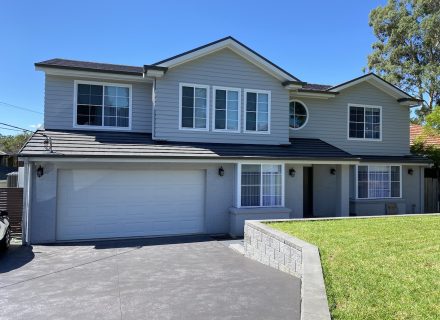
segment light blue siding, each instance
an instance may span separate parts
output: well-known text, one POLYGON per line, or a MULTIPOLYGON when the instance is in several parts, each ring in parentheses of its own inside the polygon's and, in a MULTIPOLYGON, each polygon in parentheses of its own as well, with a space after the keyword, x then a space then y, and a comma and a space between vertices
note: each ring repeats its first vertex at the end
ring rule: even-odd
POLYGON ((344 90, 334 98, 324 99, 297 98, 307 105, 309 116, 307 124, 302 128, 298 130, 290 130, 290 136, 294 138, 319 138, 350 153, 357 155, 405 155, 409 154, 409 108, 399 104, 394 98, 372 85, 367 83, 362 83, 344 90), (348 104, 362 104, 380 106, 382 107, 382 141, 370 141, 348 140, 347 136, 348 120, 348 104))
POLYGON ((155 124, 155 138, 174 141, 187 141, 231 143, 280 144, 288 143, 288 91, 284 89, 280 81, 271 76, 235 53, 228 49, 224 49, 191 62, 187 62, 168 71, 163 78, 157 80, 156 87, 155 124), (179 83, 189 83, 210 85, 210 99, 208 103, 210 116, 209 131, 197 131, 179 130, 179 83), (212 132, 212 110, 213 106, 212 99, 213 95, 212 86, 219 86, 241 88, 242 99, 241 118, 241 133, 212 132), (244 100, 243 89, 271 90, 271 111, 270 134, 243 133, 244 119, 244 100))
MULTIPOLYGON (((64 77, 60 76, 46 75, 45 90, 44 128, 49 129, 73 129, 74 80, 99 81, 99 79, 64 77)), ((147 83, 132 83, 120 81, 115 81, 115 83, 132 84, 132 132, 151 132, 152 124, 152 100, 151 96, 152 92, 152 85, 147 83)), ((113 81, 105 80, 100 81, 110 83, 113 81)), ((74 128, 79 130, 82 128, 74 128)))

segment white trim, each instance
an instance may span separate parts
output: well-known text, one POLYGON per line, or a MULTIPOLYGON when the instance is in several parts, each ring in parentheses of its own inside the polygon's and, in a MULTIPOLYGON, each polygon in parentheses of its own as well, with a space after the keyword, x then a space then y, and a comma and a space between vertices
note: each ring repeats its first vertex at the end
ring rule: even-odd
POLYGON ((411 96, 407 94, 402 92, 396 88, 392 85, 386 82, 373 74, 370 74, 366 76, 339 86, 335 86, 329 89, 329 92, 339 92, 343 90, 351 87, 363 82, 367 82, 386 93, 391 96, 395 98, 411 98, 411 96))
POLYGON ((271 91, 267 90, 253 89, 245 89, 243 90, 244 94, 244 102, 243 107, 244 113, 243 128, 243 132, 245 133, 256 134, 270 134, 271 128, 271 91), (247 102, 247 93, 256 93, 267 94, 268 96, 268 130, 266 131, 258 131, 258 96, 257 94, 256 115, 256 130, 246 130, 246 124, 247 102))
POLYGON ((33 172, 32 167, 33 166, 32 162, 25 158, 24 165, 24 175, 23 204, 23 213, 22 211, 23 219, 23 232, 22 243, 26 245, 30 244, 30 228, 32 196, 32 180, 33 182, 32 176, 33 172))
POLYGON ((382 106, 371 105, 361 104, 348 103, 347 112, 347 140, 360 141, 365 141, 382 142, 383 138, 383 111, 382 106), (371 138, 365 138, 365 108, 375 108, 380 110, 380 137, 379 139, 371 138), (364 138, 354 138, 350 137, 350 107, 360 107, 364 108, 364 138))
POLYGON ((403 183, 402 168, 402 164, 384 163, 363 163, 359 164, 356 164, 355 169, 355 196, 356 200, 380 200, 399 199, 403 199, 403 183), (399 175, 400 177, 399 185, 400 189, 399 191, 401 196, 397 197, 370 197, 369 192, 369 174, 370 170, 369 167, 371 166, 386 166, 390 168, 390 196, 391 194, 391 167, 399 167, 400 171, 399 175), (367 168, 367 179, 368 177, 367 185, 367 189, 368 197, 366 198, 359 198, 358 191, 358 167, 360 166, 366 166, 367 168))
POLYGON ((237 163, 237 172, 236 197, 236 208, 277 208, 285 206, 285 163, 277 161, 268 161, 264 162, 262 161, 254 162, 256 161, 248 162, 241 161, 237 163), (258 165, 262 168, 263 165, 269 165, 267 164, 274 165, 281 165, 281 205, 269 206, 263 206, 262 204, 263 198, 262 196, 263 180, 262 176, 264 171, 260 170, 261 177, 260 180, 260 206, 241 206, 241 181, 242 165, 258 165))
POLYGON ((241 88, 224 87, 220 86, 213 86, 212 89, 213 93, 212 94, 212 130, 213 132, 234 133, 240 133, 241 123, 241 114, 242 110, 241 105, 241 88), (226 121, 226 128, 224 129, 216 129, 215 126, 215 122, 216 100, 216 90, 225 90, 227 95, 227 91, 233 91, 238 92, 238 125, 237 130, 233 130, 227 129, 227 117, 228 111, 227 100, 227 96, 226 98, 226 115, 225 113, 226 121))
POLYGON ((199 58, 217 51, 228 48, 245 59, 276 78, 281 81, 295 81, 297 80, 273 65, 232 39, 228 38, 221 41, 177 57, 159 64, 156 66, 171 68, 179 65, 199 58))
POLYGON ((132 129, 132 84, 125 84, 109 82, 103 82, 80 80, 74 80, 74 88, 73 111, 73 128, 78 129, 88 130, 92 129, 95 130, 118 131, 131 131, 132 129), (82 84, 99 85, 103 86, 102 103, 102 126, 86 125, 77 125, 77 94, 78 84, 82 84), (104 86, 109 86, 124 87, 129 89, 129 126, 127 127, 108 126, 104 126, 104 86))
MULTIPOLYGON (((178 99, 179 99, 178 103, 179 109, 179 122, 178 126, 179 130, 186 131, 209 131, 209 120, 210 98, 210 86, 208 85, 197 84, 191 83, 186 83, 180 82, 179 85, 179 94, 178 99), (206 115, 205 128, 196 128, 192 128, 182 127, 182 88, 183 86, 192 87, 194 88, 194 104, 195 102, 195 88, 202 88, 206 89, 206 115)), ((194 125, 195 117, 194 116, 193 123, 193 127, 195 126, 194 125)))
POLYGON ((81 78, 82 76, 83 78, 104 79, 110 81, 126 81, 135 82, 152 83, 154 79, 152 78, 144 77, 141 75, 138 76, 134 75, 129 75, 113 73, 98 72, 92 71, 85 71, 66 69, 60 69, 47 67, 35 67, 35 71, 42 71, 49 75, 61 76, 81 78))
POLYGON ((307 106, 303 101, 296 99, 293 99, 289 100, 289 129, 295 131, 299 130, 303 128, 307 125, 309 118, 309 111, 307 106), (292 103, 293 102, 297 102, 301 104, 305 107, 306 113, 306 120, 304 124, 301 127, 295 128, 290 127, 290 103, 292 103))

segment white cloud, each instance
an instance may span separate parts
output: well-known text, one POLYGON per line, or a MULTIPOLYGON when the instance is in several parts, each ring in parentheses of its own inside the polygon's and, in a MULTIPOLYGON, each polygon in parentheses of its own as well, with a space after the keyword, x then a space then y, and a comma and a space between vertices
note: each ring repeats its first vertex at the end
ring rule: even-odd
POLYGON ((38 123, 39 124, 35 124, 29 125, 29 127, 34 129, 38 129, 42 128, 42 124, 38 123))

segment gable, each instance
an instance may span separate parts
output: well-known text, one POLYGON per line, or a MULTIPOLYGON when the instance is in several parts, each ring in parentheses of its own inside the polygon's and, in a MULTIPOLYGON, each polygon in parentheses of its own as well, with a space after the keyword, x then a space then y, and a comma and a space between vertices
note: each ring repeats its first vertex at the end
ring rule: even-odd
POLYGON ((151 66, 170 69, 189 62, 195 60, 199 59, 205 56, 227 48, 233 51, 251 63, 283 82, 301 82, 300 80, 258 53, 231 37, 226 37, 180 54, 153 64, 154 65, 151 66))
POLYGON ((217 85, 232 87, 243 87, 255 89, 262 89, 269 88, 268 90, 275 86, 287 93, 277 78, 251 63, 244 58, 228 48, 223 49, 189 62, 177 66, 167 72, 163 79, 168 79, 175 78, 178 82, 187 81, 200 84, 217 85))

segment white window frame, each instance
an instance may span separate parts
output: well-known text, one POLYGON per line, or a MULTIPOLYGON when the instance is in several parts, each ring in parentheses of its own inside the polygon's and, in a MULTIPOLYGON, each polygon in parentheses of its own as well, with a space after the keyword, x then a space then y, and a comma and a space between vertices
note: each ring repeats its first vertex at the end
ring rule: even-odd
POLYGON ((226 87, 218 86, 213 86, 212 103, 212 131, 215 132, 236 133, 240 133, 241 123, 241 114, 242 110, 241 105, 241 88, 226 87), (227 129, 227 115, 228 111, 227 106, 227 100, 226 103, 226 128, 224 129, 216 129, 215 127, 216 101, 216 90, 234 91, 238 92, 238 123, 237 130, 235 130, 227 129))
POLYGON ((354 104, 350 103, 348 104, 347 113, 347 138, 348 140, 361 141, 370 141, 381 142, 383 138, 383 117, 382 106, 373 105, 359 104, 354 104), (380 137, 379 139, 373 138, 365 138, 365 108, 375 108, 380 110, 380 137), (356 138, 350 137, 350 107, 360 107, 364 108, 364 138, 356 138))
POLYGON ((297 131, 295 130, 300 130, 306 126, 308 122, 309 118, 309 111, 307 106, 303 101, 296 99, 293 99, 289 100, 289 129, 292 130, 297 131), (306 120, 302 126, 297 128, 294 128, 290 127, 290 103, 292 103, 293 102, 297 102, 303 105, 306 111, 306 120))
POLYGON ((400 164, 378 163, 365 163, 363 164, 357 164, 355 167, 355 191, 356 199, 359 200, 370 200, 391 199, 402 199, 402 193, 403 187, 402 189, 403 182, 402 169, 402 165, 400 164), (400 188, 399 192, 400 196, 398 197, 370 197, 369 186, 369 170, 370 166, 388 166, 390 169, 390 196, 391 194, 391 167, 399 167, 400 173, 399 172, 400 178, 400 188), (358 167, 360 166, 366 166, 367 168, 368 185, 367 186, 368 197, 366 198, 359 198, 358 181, 358 167))
POLYGON ((237 165, 237 171, 236 169, 237 174, 236 179, 237 177, 236 190, 236 208, 264 208, 285 207, 285 164, 278 162, 238 162, 237 165), (263 172, 261 169, 260 192, 260 206, 241 206, 241 182, 242 166, 244 165, 257 165, 261 166, 266 165, 281 165, 281 205, 271 206, 263 206, 262 203, 263 199, 262 194, 263 182, 262 176, 263 172))
POLYGON ((178 126, 179 130, 188 131, 209 131, 209 123, 210 105, 210 86, 208 85, 189 83, 179 83, 179 97, 178 95, 179 103, 178 101, 179 109, 179 122, 178 126), (194 128, 182 127, 182 87, 184 86, 190 87, 197 88, 201 88, 206 89, 207 94, 206 99, 206 115, 205 128, 194 128))
POLYGON ((125 84, 109 82, 86 81, 84 80, 74 80, 74 88, 73 111, 73 128, 80 129, 106 130, 113 131, 127 131, 132 129, 132 84, 125 84), (124 87, 129 89, 129 127, 105 126, 104 123, 104 89, 103 87, 102 106, 102 126, 88 125, 77 125, 77 104, 78 86, 79 84, 98 85, 105 87, 105 86, 109 86, 124 87))
MULTIPOLYGON (((243 108, 244 112, 243 131, 244 133, 257 134, 270 134, 271 128, 271 91, 266 90, 252 89, 244 89, 244 103, 243 108), (247 93, 256 93, 267 94, 268 96, 268 130, 266 131, 250 130, 246 130, 247 107, 247 106, 247 93)), ((257 112, 256 123, 258 126, 258 100, 257 103, 257 112)), ((256 125, 256 129, 258 128, 256 125)))

